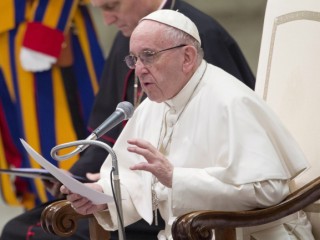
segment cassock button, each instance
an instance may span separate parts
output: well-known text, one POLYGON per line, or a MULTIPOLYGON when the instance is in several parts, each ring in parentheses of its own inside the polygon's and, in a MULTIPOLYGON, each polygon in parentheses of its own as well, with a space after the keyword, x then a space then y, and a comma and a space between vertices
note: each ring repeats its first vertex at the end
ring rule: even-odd
POLYGON ((168 111, 172 114, 175 114, 176 113, 176 109, 174 108, 170 108, 170 111, 168 111))
POLYGON ((171 128, 174 126, 175 122, 171 121, 168 122, 168 127, 171 128))

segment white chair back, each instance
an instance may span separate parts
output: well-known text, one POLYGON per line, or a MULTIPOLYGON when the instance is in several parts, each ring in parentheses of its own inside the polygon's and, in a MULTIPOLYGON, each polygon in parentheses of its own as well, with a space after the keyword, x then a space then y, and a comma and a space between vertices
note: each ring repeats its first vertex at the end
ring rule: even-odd
MULTIPOLYGON (((269 0, 267 4, 263 30, 257 75, 256 87, 255 91, 260 95, 277 114, 300 145, 310 163, 310 168, 298 176, 292 183, 292 188, 294 189, 303 185, 309 181, 320 175, 320 58, 320 0, 269 0)), ((320 204, 316 203, 306 210, 313 224, 313 228, 316 239, 320 239, 320 227, 315 225, 320 223, 320 204)))

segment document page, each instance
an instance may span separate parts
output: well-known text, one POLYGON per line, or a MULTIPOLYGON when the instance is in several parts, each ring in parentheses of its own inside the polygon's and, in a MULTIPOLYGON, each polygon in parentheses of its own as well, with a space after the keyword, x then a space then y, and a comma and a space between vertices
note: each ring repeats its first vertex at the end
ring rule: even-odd
POLYGON ((67 174, 63 171, 52 164, 38 153, 26 142, 22 139, 19 140, 23 143, 22 144, 30 156, 44 168, 54 176, 64 185, 70 190, 74 193, 80 194, 81 195, 85 197, 91 201, 95 204, 102 204, 114 201, 113 197, 97 191, 89 187, 75 179, 71 176, 67 174))

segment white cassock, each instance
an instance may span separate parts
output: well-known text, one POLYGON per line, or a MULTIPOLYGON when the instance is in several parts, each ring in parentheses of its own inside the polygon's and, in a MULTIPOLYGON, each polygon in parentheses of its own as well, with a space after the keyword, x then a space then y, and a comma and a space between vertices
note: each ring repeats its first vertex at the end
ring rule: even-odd
MULTIPOLYGON (((159 210, 166 223, 166 229, 159 233, 158 239, 171 239, 171 226, 176 216, 195 210, 243 210, 266 207, 277 203, 284 199, 289 193, 288 181, 306 169, 307 163, 303 154, 296 143, 274 114, 256 94, 232 76, 220 69, 203 61, 200 66, 188 83, 175 97, 164 103, 156 103, 147 99, 138 107, 115 144, 114 150, 117 155, 121 185, 122 203, 125 226, 142 218, 151 224, 153 219, 151 186, 153 186, 159 199, 159 210), (140 156, 127 151, 127 139, 140 138, 148 141, 155 146, 164 150, 166 156, 174 166, 172 189, 167 188, 155 180, 149 172, 141 171, 131 171, 129 167, 145 160, 140 156)), ((106 229, 113 230, 117 229, 117 217, 115 205, 111 203, 108 211, 100 212, 95 215, 100 224, 106 229)), ((110 180, 111 160, 110 155, 101 168, 101 178, 99 182, 106 193, 111 194, 110 180)), ((293 232, 303 232, 304 239, 313 239, 309 223, 302 212, 298 220, 298 224, 293 232)), ((284 225, 279 223, 272 225, 278 237, 272 239, 291 239, 284 225)), ((263 229, 263 236, 257 234, 254 239, 270 239, 263 229)), ((272 231, 266 230, 267 234, 272 231)))

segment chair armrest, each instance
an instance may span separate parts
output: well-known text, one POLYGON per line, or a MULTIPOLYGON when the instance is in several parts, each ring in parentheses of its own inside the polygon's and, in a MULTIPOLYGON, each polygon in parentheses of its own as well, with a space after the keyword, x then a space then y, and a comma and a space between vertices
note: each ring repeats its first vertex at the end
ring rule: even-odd
POLYGON ((89 218, 90 239, 93 240, 100 239, 104 239, 108 240, 110 238, 110 234, 99 225, 95 218, 92 214, 88 215, 82 215, 78 213, 71 207, 71 203, 66 200, 61 200, 52 203, 45 208, 42 212, 41 217, 41 225, 44 230, 49 233, 62 237, 68 237, 72 236, 75 232, 77 228, 77 220, 84 218, 89 218))
POLYGON ((235 228, 255 226, 272 222, 294 213, 306 207, 319 199, 320 199, 320 176, 304 186, 292 193, 288 197, 278 204, 264 209, 231 212, 225 211, 196 211, 182 215, 175 220, 172 227, 172 234, 174 239, 184 240, 185 239, 193 239, 198 240, 203 239, 212 239, 212 230, 215 229, 216 240, 224 239, 223 240, 235 239, 235 228), (227 235, 231 235, 228 238, 227 235))

